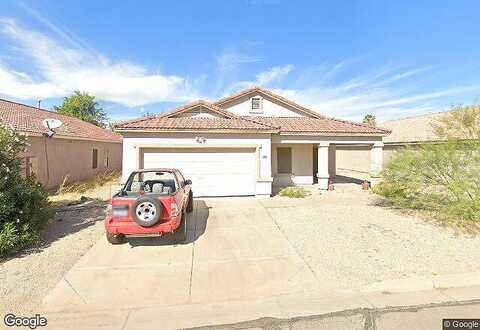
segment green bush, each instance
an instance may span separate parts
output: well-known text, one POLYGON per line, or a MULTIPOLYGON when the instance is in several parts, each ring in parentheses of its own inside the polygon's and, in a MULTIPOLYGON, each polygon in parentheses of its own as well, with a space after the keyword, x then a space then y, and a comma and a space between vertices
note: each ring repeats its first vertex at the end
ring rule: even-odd
POLYGON ((23 153, 27 145, 26 138, 5 127, 0 126, 0 258, 10 253, 31 245, 37 241, 39 237, 39 231, 46 223, 51 215, 51 211, 48 207, 48 203, 47 194, 39 183, 38 184, 33 176, 27 177, 22 176, 21 162, 19 155, 23 153))
POLYGON ((398 153, 387 165, 382 174, 383 182, 373 188, 375 192, 385 197, 397 207, 428 210, 434 213, 437 220, 449 224, 470 229, 480 227, 480 143, 476 140, 464 140, 450 138, 444 142, 422 146, 416 149, 410 148, 398 153))
POLYGON ((287 187, 280 190, 279 195, 281 196, 293 198, 304 198, 306 195, 306 193, 304 189, 300 187, 287 187))

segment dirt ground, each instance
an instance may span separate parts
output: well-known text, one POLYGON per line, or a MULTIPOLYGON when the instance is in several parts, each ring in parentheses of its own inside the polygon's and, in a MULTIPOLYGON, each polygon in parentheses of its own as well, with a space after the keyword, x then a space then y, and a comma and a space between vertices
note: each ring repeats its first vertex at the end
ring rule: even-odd
POLYGON ((33 312, 37 309, 46 293, 53 288, 62 277, 72 266, 103 234, 103 222, 105 207, 105 202, 100 200, 88 199, 79 204, 59 207, 54 218, 42 234, 42 241, 37 247, 27 250, 0 263, 0 312, 9 312, 24 313, 33 312))

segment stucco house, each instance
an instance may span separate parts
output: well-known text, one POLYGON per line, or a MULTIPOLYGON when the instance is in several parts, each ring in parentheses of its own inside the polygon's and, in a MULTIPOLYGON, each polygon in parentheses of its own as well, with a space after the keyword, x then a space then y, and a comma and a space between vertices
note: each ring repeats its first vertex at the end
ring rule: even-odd
POLYGON ((120 169, 122 161, 122 140, 120 135, 96 126, 73 117, 6 100, 0 99, 0 124, 6 125, 27 136, 29 145, 24 155, 22 155, 25 174, 35 174, 36 178, 47 188, 53 188, 59 186, 66 177, 69 182, 86 179, 102 171, 120 169), (61 123, 60 127, 50 130, 42 123, 47 119, 54 119, 61 123))
MULTIPOLYGON (((380 123, 381 128, 389 129, 392 133, 383 138, 384 148, 384 165, 388 162, 396 152, 402 150, 407 146, 413 147, 428 143, 436 143, 441 142, 435 133, 434 127, 438 122, 440 118, 449 112, 434 113, 391 120, 380 123)), ((343 145, 337 149, 337 169, 343 173, 348 173, 358 178, 365 178, 369 176, 370 151, 368 145, 360 146, 357 145, 353 146, 343 145)))
POLYGON ((215 102, 197 101, 159 115, 132 120, 116 124, 114 130, 123 135, 123 180, 132 171, 139 168, 170 167, 179 168, 187 178, 193 180, 193 189, 196 196, 241 196, 245 195, 268 196, 272 195, 272 186, 283 186, 292 184, 305 185, 318 184, 319 189, 327 189, 329 178, 335 176, 335 151, 337 145, 369 145, 371 154, 371 172, 376 173, 382 168, 383 150, 383 137, 389 134, 388 130, 370 127, 366 125, 327 117, 258 86, 221 99, 215 102))

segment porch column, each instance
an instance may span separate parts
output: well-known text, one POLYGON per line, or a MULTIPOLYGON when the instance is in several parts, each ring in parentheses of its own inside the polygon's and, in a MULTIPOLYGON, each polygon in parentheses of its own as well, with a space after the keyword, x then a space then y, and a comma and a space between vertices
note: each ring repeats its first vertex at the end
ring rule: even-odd
POLYGON ((371 160, 370 175, 372 178, 377 178, 383 167, 383 151, 384 143, 382 142, 375 142, 372 147, 371 152, 371 160))
POLYGON ((321 142, 318 146, 318 171, 317 175, 319 188, 324 190, 328 189, 329 177, 329 148, 330 142, 321 142))

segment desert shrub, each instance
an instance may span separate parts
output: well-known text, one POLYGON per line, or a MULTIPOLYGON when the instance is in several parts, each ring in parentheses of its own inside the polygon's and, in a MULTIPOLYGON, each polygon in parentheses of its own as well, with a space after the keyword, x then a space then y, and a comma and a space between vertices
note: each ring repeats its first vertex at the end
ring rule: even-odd
POLYGON ((55 194, 63 194, 74 193, 81 194, 93 189, 103 186, 106 184, 120 181, 120 171, 115 170, 100 172, 94 176, 83 181, 77 181, 69 182, 69 177, 65 177, 64 181, 62 183, 57 190, 55 194))
POLYGON ((387 165, 381 174, 384 181, 374 188, 375 192, 385 197, 396 206, 407 208, 431 210, 436 219, 446 223, 465 228, 476 228, 480 226, 480 143, 476 134, 480 112, 477 108, 468 107, 464 110, 457 109, 442 119, 437 126, 438 137, 444 141, 437 143, 424 145, 416 149, 410 148, 398 153, 387 165), (469 124, 475 126, 468 129, 469 124))
POLYGON ((303 198, 306 196, 306 192, 303 188, 299 187, 285 187, 279 191, 279 195, 281 196, 293 198, 303 198))
POLYGON ((39 183, 38 184, 33 176, 27 177, 22 176, 21 163, 19 156, 25 149, 27 145, 25 137, 18 135, 12 130, 6 127, 0 126, 0 257, 7 255, 9 253, 28 246, 37 241, 39 237, 39 232, 51 216, 51 212, 48 206, 47 194, 39 183))

